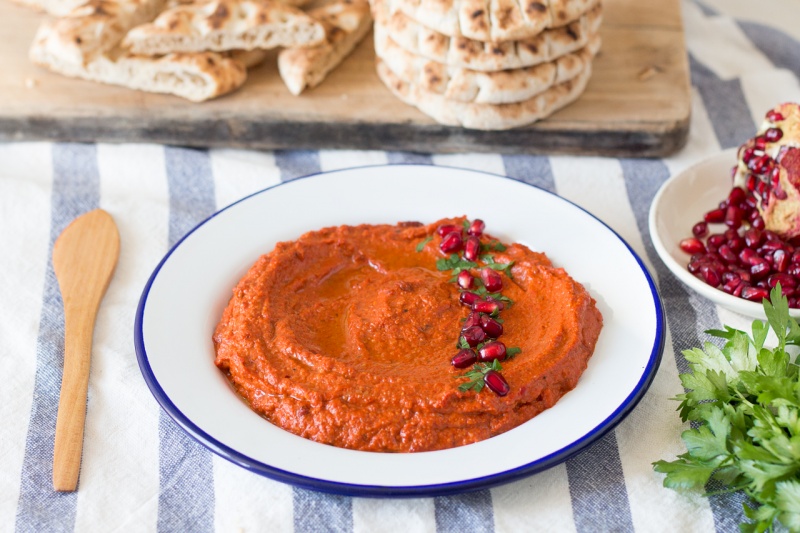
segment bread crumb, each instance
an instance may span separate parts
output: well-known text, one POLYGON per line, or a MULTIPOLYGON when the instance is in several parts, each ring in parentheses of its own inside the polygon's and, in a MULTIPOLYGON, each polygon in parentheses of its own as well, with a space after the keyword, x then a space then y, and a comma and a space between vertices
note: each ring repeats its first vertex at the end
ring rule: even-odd
POLYGON ((640 71, 637 77, 639 81, 645 81, 650 79, 662 71, 658 66, 649 66, 644 69, 640 71))

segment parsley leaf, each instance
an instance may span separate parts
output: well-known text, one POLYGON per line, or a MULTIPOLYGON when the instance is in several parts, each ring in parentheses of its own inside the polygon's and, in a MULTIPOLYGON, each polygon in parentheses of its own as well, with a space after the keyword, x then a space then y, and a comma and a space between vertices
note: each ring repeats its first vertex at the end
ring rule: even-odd
POLYGON ((433 236, 429 235, 419 243, 417 244, 416 248, 416 252, 422 252, 426 244, 430 242, 433 238, 433 236))
POLYGON ((517 347, 510 347, 506 349, 506 360, 511 359, 521 352, 521 348, 517 347))
POLYGON ((711 330, 706 333, 725 341, 722 348, 708 342, 703 347, 684 351, 691 372, 679 375, 686 392, 677 396, 681 419, 693 421, 692 427, 681 434, 688 451, 673 461, 658 461, 653 464, 656 471, 665 474, 663 486, 679 490, 698 490, 708 496, 707 483, 713 480, 722 485, 725 491, 743 490, 752 505, 745 505, 745 516, 751 521, 740 525, 742 531, 763 531, 774 528, 776 520, 791 531, 800 530, 800 372, 792 359, 797 357, 797 348, 788 353, 787 346, 800 346, 800 325, 789 314, 788 302, 777 285, 763 302, 767 323, 755 321, 752 326, 752 336, 728 326, 723 330, 711 330), (773 331, 778 345, 774 348, 763 347, 769 330, 773 331))
POLYGON ((458 390, 465 392, 472 390, 476 392, 481 392, 484 386, 484 375, 491 370, 499 371, 503 370, 498 360, 493 360, 490 364, 484 363, 478 363, 474 365, 472 370, 458 376, 454 376, 457 378, 467 378, 467 381, 459 385, 458 390))

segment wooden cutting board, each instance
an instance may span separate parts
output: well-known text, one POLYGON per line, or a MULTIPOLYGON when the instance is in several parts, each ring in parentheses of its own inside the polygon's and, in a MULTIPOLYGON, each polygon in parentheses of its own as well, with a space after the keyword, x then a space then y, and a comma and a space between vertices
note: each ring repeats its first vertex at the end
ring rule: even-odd
POLYGON ((371 36, 320 86, 297 97, 291 95, 280 80, 274 58, 249 73, 247 83, 234 94, 197 105, 176 97, 152 94, 62 77, 30 64, 26 56, 36 30, 44 16, 6 0, 0 0, 0 56, 4 70, 0 80, 0 141, 43 140, 121 142, 152 142, 193 146, 238 147, 266 149, 289 148, 341 148, 446 152, 555 153, 643 157, 662 157, 679 149, 687 139, 690 111, 690 82, 679 0, 604 0, 601 52, 595 61, 591 81, 579 101, 531 127, 489 132, 441 126, 422 113, 396 99, 376 77, 371 36))

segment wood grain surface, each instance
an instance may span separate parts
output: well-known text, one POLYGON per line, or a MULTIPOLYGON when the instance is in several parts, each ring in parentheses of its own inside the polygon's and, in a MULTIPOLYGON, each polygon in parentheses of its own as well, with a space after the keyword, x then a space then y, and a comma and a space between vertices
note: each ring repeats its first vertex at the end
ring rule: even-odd
POLYGON ((0 0, 0 52, 5 70, 0 78, 0 141, 37 140, 123 142, 152 142, 190 146, 233 147, 267 149, 290 148, 341 148, 440 152, 557 153, 644 157, 662 157, 679 149, 687 139, 690 111, 690 80, 679 1, 604 0, 603 45, 587 90, 577 102, 532 126, 503 131, 477 131, 443 126, 393 97, 376 76, 371 35, 318 87, 298 97, 291 95, 278 75, 274 54, 262 65, 250 72, 246 84, 234 94, 197 105, 173 96, 152 94, 62 77, 31 64, 26 56, 36 29, 45 16, 5 0, 0 0))

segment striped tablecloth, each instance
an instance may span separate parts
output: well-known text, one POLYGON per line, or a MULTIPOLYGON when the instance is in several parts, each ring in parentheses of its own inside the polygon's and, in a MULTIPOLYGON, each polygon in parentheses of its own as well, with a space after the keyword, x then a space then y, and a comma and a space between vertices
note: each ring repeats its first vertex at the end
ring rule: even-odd
POLYGON ((709 0, 706 4, 683 3, 693 83, 693 109, 690 140, 685 150, 665 160, 481 155, 437 155, 352 151, 209 151, 153 145, 61 144, 38 143, 0 144, 0 531, 362 531, 734 531, 742 516, 742 496, 736 493, 708 498, 680 495, 662 487, 662 477, 652 471, 651 462, 682 453, 681 425, 671 398, 682 390, 677 375, 687 367, 680 350, 703 343, 705 330, 725 323, 744 328, 750 321, 718 308, 688 290, 669 274, 654 252, 647 227, 648 207, 657 189, 670 175, 753 134, 765 111, 780 101, 800 101, 800 47, 798 2, 769 0, 757 4, 743 0, 709 0), (478 169, 506 175, 553 191, 587 209, 617 231, 644 260, 657 281, 667 312, 668 332, 662 365, 649 391, 635 410, 614 430, 574 459, 516 483, 462 495, 408 500, 348 498, 302 490, 254 475, 220 458, 190 439, 161 411, 140 375, 132 346, 134 312, 146 278, 171 245, 206 216, 249 193, 308 173, 377 163, 410 161, 478 169), (123 246, 117 271, 98 315, 89 390, 85 442, 79 492, 55 493, 50 486, 53 441, 63 353, 63 316, 61 299, 49 257, 54 240, 71 219, 98 206, 110 212, 118 222, 123 246))

